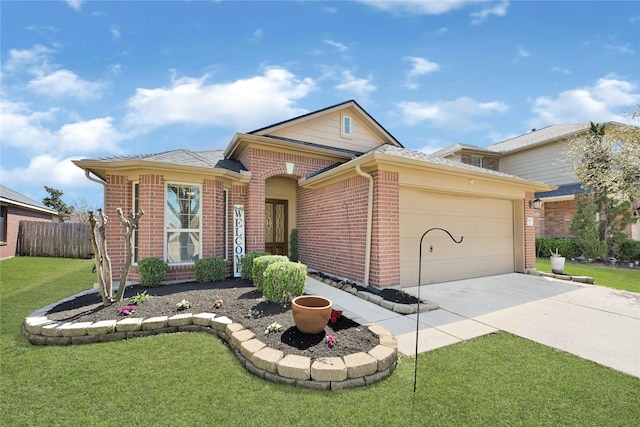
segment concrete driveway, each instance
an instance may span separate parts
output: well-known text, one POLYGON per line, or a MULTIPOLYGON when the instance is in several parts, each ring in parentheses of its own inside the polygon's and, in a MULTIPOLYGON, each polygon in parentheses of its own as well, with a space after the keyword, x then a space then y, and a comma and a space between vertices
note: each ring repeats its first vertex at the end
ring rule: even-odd
MULTIPOLYGON (((499 330, 505 331, 576 355, 640 378, 640 294, 590 285, 577 284, 538 276, 513 273, 504 275, 427 285, 423 285, 420 290, 420 298, 435 301, 442 309, 419 314, 420 330, 418 336, 419 352, 499 330)), ((397 335, 400 352, 412 355, 415 351, 415 331, 397 335)), ((418 287, 404 289, 409 293, 418 295, 418 287)), ((392 324, 387 324, 390 330, 395 329, 392 324)))

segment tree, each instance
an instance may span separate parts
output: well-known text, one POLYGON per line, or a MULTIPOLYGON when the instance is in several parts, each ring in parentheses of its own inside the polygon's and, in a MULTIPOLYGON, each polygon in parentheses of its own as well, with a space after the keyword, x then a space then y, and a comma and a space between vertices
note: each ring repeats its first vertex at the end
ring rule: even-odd
MULTIPOLYGON (((606 258, 624 238, 623 230, 633 221, 630 209, 631 202, 640 197, 640 128, 634 126, 620 125, 607 127, 603 124, 591 123, 587 136, 572 139, 569 150, 569 157, 573 163, 575 176, 582 181, 582 185, 588 192, 599 218, 598 240, 607 244, 608 251, 602 258, 606 258)), ((640 115, 637 111, 631 116, 637 119, 640 115)), ((576 228, 582 220, 576 220, 576 228)))
POLYGON ((125 247, 126 251, 125 260, 125 264, 123 272, 121 275, 119 286, 115 301, 119 302, 123 300, 128 274, 133 258, 133 233, 135 229, 137 229, 139 219, 145 213, 142 209, 134 213, 131 209, 129 212, 129 219, 125 218, 121 208, 117 208, 117 213, 124 228, 125 238, 125 247))
POLYGON ((72 213, 72 209, 64 202, 63 202, 61 198, 64 193, 61 191, 52 187, 44 186, 45 189, 50 196, 42 199, 44 205, 51 208, 55 210, 59 213, 68 214, 72 213))

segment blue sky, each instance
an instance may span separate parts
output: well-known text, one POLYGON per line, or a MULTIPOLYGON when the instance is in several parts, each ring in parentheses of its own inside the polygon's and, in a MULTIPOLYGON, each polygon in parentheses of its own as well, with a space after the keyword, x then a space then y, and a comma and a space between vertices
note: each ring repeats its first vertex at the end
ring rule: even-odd
POLYGON ((91 208, 102 205, 102 186, 89 181, 69 160, 127 154, 146 154, 181 148, 195 150, 224 149, 236 132, 246 132, 353 98, 407 148, 430 152, 456 142, 484 146, 552 124, 613 121, 629 122, 628 114, 640 103, 640 2, 631 1, 360 1, 338 2, 304 1, 4 1, 0 4, 1 28, 0 180, 2 184, 37 200, 45 198, 44 184, 61 189, 68 204, 85 200, 91 208))

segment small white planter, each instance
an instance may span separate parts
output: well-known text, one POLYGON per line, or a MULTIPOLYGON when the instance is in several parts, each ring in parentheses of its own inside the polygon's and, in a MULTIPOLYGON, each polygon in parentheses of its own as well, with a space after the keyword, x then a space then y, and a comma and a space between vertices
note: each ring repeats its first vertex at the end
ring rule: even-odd
POLYGON ((555 274, 563 274, 564 271, 565 257, 557 256, 551 256, 550 259, 552 271, 555 274))

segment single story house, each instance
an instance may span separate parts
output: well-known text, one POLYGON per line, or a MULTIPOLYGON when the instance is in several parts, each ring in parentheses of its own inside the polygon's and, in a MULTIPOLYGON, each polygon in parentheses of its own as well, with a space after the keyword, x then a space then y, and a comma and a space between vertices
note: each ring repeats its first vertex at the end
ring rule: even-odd
MULTIPOLYGON (((194 261, 200 258, 214 256, 228 259, 230 269, 238 274, 237 260, 242 254, 257 251, 288 255, 291 231, 297 228, 299 260, 315 270, 380 288, 417 285, 420 238, 430 227, 443 227, 457 238, 464 236, 463 244, 454 244, 444 232, 431 232, 424 243, 423 284, 535 269, 535 244, 532 201, 535 193, 554 190, 549 185, 407 149, 357 103, 352 100, 246 133, 236 133, 226 149, 196 152, 180 149, 163 153, 76 160, 88 178, 104 184, 106 214, 113 219, 107 223, 107 236, 114 280, 118 280, 124 264, 123 232, 115 208, 145 210, 135 237, 137 259, 154 257, 166 260, 171 265, 165 281, 193 279, 194 261)), ((131 270, 132 281, 138 277, 135 266, 131 270)))
POLYGON ((20 220, 52 222, 58 217, 58 212, 1 184, 0 186, 0 259, 10 258, 16 255, 17 241, 20 220))
MULTIPOLYGON (((534 129, 530 132, 486 147, 462 144, 454 144, 433 154, 441 158, 473 165, 522 177, 526 179, 545 182, 558 187, 552 190, 537 192, 534 196, 542 202, 542 208, 535 210, 536 237, 550 236, 555 237, 573 237, 569 231, 571 221, 577 209, 576 197, 586 192, 581 183, 573 173, 573 166, 567 154, 572 140, 586 136, 589 131, 590 123, 552 125, 541 129, 534 129)), ((627 231, 628 238, 640 240, 638 223, 631 225, 627 231)), ((605 128, 627 126, 617 122, 607 122, 605 128)), ((637 217, 640 210, 640 200, 633 208, 637 217)))

